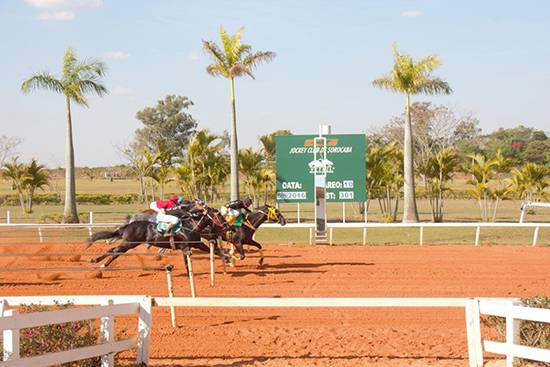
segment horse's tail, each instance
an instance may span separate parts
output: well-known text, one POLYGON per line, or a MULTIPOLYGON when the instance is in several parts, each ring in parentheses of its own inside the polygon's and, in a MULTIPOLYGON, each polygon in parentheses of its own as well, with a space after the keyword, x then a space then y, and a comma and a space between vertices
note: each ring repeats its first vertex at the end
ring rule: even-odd
POLYGON ((114 231, 103 231, 95 233, 86 241, 87 247, 91 246, 96 241, 104 239, 121 238, 125 229, 128 225, 129 224, 125 224, 114 231))

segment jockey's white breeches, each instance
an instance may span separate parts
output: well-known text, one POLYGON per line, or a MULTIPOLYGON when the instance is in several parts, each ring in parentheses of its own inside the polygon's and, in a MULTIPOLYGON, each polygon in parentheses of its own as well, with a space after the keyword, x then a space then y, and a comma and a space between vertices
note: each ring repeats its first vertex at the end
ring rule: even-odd
POLYGON ((179 220, 177 217, 170 215, 165 214, 163 209, 158 208, 155 201, 150 204, 150 208, 156 212, 156 221, 159 222, 169 223, 173 225, 177 224, 179 220))

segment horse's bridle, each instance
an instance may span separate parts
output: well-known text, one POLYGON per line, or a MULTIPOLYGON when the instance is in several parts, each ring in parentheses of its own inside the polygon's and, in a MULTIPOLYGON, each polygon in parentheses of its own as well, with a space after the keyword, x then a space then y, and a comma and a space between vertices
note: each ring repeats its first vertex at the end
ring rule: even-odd
MULTIPOLYGON (((259 213, 261 213, 266 216, 266 220, 269 222, 273 221, 277 223, 280 223, 280 219, 277 213, 277 209, 273 207, 269 206, 267 208, 267 213, 261 210, 258 210, 259 213)), ((256 230, 257 228, 257 224, 261 221, 260 217, 256 222, 257 223, 251 223, 248 219, 248 213, 245 217, 246 223, 252 228, 250 229, 256 230)))

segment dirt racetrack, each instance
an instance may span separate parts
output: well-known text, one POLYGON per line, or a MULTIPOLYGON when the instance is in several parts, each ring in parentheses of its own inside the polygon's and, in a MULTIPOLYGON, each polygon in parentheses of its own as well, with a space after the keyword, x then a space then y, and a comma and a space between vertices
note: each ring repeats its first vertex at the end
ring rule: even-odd
MULTIPOLYGON (((398 366, 467 366, 464 309, 407 309, 403 308, 365 309, 177 309, 179 328, 171 329, 168 308, 155 308, 153 340, 151 352, 153 366, 398 366)), ((224 277, 218 260, 216 286, 210 289, 207 257, 202 254, 193 254, 198 296, 269 297, 472 297, 480 296, 519 297, 550 294, 550 248, 522 246, 333 246, 302 246, 268 245, 266 249, 266 266, 257 270, 257 254, 252 254, 224 277)), ((0 295, 141 294, 166 297, 166 278, 163 271, 133 271, 103 272, 103 278, 94 278, 93 272, 60 272, 49 278, 46 273, 0 273, 0 295)), ((179 256, 159 259, 129 256, 118 260, 112 265, 158 265, 168 262, 175 264, 175 296, 189 296, 189 290, 179 256)), ((1 257, 2 268, 91 266, 85 260, 57 258, 1 257)), ((81 245, 61 245, 33 246, 33 251, 81 251, 81 245)), ((17 252, 17 247, 12 245, 3 252, 17 252)), ((97 252, 104 245, 96 245, 93 251, 97 252)))

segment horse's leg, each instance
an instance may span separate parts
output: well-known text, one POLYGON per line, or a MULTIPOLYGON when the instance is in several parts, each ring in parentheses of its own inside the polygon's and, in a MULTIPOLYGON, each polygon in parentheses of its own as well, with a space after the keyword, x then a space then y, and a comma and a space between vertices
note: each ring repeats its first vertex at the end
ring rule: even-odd
POLYGON ((111 248, 110 248, 106 253, 96 258, 92 259, 90 259, 90 263, 97 263, 101 261, 107 257, 109 257, 111 254, 118 246, 116 246, 111 248))
POLYGON ((243 247, 243 242, 245 238, 243 229, 241 228, 237 234, 237 236, 236 241, 233 241, 233 243, 237 249, 240 255, 240 260, 244 260, 245 259, 245 255, 243 247))
POLYGON ((102 267, 106 267, 110 265, 114 260, 120 256, 120 254, 125 253, 131 249, 132 249, 140 245, 140 243, 135 243, 123 242, 113 250, 113 254, 109 255, 111 256, 102 266, 102 267))
POLYGON ((264 262, 264 257, 263 252, 262 245, 253 239, 250 240, 245 243, 248 245, 249 245, 253 246, 257 248, 260 256, 258 267, 262 267, 264 262))

